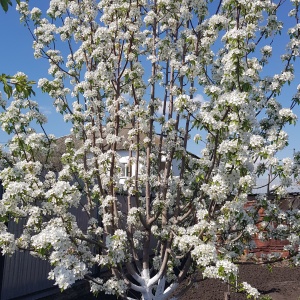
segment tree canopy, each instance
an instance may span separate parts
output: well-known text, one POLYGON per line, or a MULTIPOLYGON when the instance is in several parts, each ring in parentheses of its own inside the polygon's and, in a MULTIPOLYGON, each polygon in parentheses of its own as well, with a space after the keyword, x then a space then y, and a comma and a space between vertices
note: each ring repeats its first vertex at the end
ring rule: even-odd
MULTIPOLYGON (((299 1, 241 0, 206 1, 202 0, 64 0, 51 0, 47 11, 29 7, 30 2, 19 2, 20 19, 32 33, 35 58, 49 60, 49 77, 39 79, 38 86, 51 97, 58 113, 73 126, 69 137, 59 138, 45 132, 42 125, 47 121, 39 110, 37 102, 30 99, 32 92, 16 85, 6 89, 12 100, 1 99, 1 128, 12 136, 5 148, 1 149, 1 180, 5 190, 0 205, 0 245, 3 253, 12 254, 20 248, 47 260, 53 265, 49 276, 62 289, 68 288, 78 279, 89 279, 92 293, 103 291, 128 299, 132 289, 144 300, 163 300, 176 295, 176 289, 183 280, 200 271, 204 277, 217 278, 233 284, 238 276, 238 265, 242 258, 251 261, 251 251, 255 246, 253 238, 287 240, 288 259, 297 265, 300 259, 299 249, 300 211, 293 203, 283 210, 281 204, 294 178, 298 177, 300 156, 279 160, 276 155, 288 144, 288 136, 284 129, 286 124, 295 124, 297 117, 291 109, 299 103, 300 85, 285 108, 278 98, 284 87, 294 79, 294 62, 299 58, 299 1), (279 182, 275 187, 268 181, 266 193, 258 195, 252 205, 247 205, 249 194, 253 192, 257 179, 270 169, 279 182), (282 40, 284 21, 290 17, 295 25, 288 29, 286 51, 276 58, 272 53, 274 40, 282 40), (17 222, 21 219, 25 222, 21 236, 8 231, 6 222, 17 222), (109 270, 110 278, 103 278, 92 272, 94 265, 100 270, 109 270), (190 143, 199 143, 200 157, 189 153, 190 143), (269 62, 276 65, 279 71, 270 73, 269 62), (34 123, 40 124, 42 130, 38 132, 34 123), (265 214, 263 218, 258 214, 262 208, 265 214), (56 163, 61 152, 61 162, 56 163)), ((254 298, 258 298, 259 292, 244 282, 239 287, 254 298)), ((282 259, 278 253, 261 258, 267 263, 282 259)), ((2 6, 6 11, 11 1, 1 1, 2 6)), ((19 72, 16 76, 26 82, 26 75, 19 72)), ((4 85, 7 77, 1 76, 4 85)))

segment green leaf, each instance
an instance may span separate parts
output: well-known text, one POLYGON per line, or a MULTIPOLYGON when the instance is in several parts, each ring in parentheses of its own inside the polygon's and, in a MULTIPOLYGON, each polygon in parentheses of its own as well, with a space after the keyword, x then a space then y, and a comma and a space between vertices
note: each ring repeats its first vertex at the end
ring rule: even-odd
POLYGON ((12 2, 9 0, 0 0, 0 3, 2 8, 6 13, 8 10, 8 5, 12 6, 12 2))
POLYGON ((8 216, 0 216, 0 222, 1 222, 5 223, 9 221, 9 220, 8 216))
POLYGON ((7 94, 7 95, 9 99, 12 95, 12 91, 13 91, 11 86, 5 83, 4 82, 4 86, 3 89, 6 94, 7 94))
POLYGON ((264 216, 263 219, 264 221, 269 222, 272 220, 271 216, 264 216))

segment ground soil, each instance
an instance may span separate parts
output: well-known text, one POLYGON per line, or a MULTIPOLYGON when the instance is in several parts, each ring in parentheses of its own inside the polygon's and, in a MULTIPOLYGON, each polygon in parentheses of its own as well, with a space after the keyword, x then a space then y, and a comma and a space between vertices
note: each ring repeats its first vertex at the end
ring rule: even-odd
MULTIPOLYGON (((241 265, 239 272, 240 277, 239 281, 241 282, 245 281, 258 289, 262 296, 269 296, 269 299, 278 300, 300 300, 300 267, 290 267, 286 265, 277 265, 270 268, 260 265, 241 265)), ((182 286, 182 295, 179 300, 224 300, 225 298, 224 293, 228 291, 228 285, 217 280, 209 279, 204 280, 199 276, 198 276, 194 285, 186 291, 184 290, 184 286, 182 286)), ((230 300, 242 300, 247 299, 246 295, 240 293, 236 293, 234 288, 230 288, 230 300)))
MULTIPOLYGON (((266 266, 258 265, 241 265, 239 271, 240 277, 239 282, 245 281, 258 289, 262 296, 269 297, 264 299, 281 300, 300 300, 300 267, 291 267, 285 264, 279 264, 270 268, 266 266)), ((184 282, 180 287, 180 300, 226 300, 224 293, 228 291, 228 285, 217 280, 209 279, 203 280, 199 274, 196 279, 193 285, 186 289, 187 282, 184 282)), ((93 300, 97 299, 106 300, 115 300, 116 298, 110 295, 100 295, 96 298, 88 292, 88 286, 85 284, 78 284, 72 289, 67 290, 63 292, 44 299, 49 299, 64 300, 68 299, 77 300, 93 300)), ((226 298, 229 300, 245 300, 247 299, 246 295, 237 292, 232 288, 230 291, 230 297, 226 298)))

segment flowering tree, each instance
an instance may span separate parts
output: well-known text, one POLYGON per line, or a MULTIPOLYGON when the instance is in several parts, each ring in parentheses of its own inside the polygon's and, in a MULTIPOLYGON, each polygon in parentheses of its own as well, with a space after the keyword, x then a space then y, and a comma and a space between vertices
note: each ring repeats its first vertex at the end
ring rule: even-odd
MULTIPOLYGON (((291 108, 282 108, 277 98, 285 84, 293 81, 293 62, 299 55, 299 0, 293 0, 288 4, 283 1, 256 0, 252 1, 236 0, 211 1, 193 0, 64 0, 51 0, 47 14, 38 8, 28 9, 28 3, 22 2, 18 6, 21 18, 32 33, 35 58, 48 58, 50 78, 39 79, 39 87, 53 98, 56 109, 72 127, 71 136, 61 139, 35 130, 34 120, 43 128, 46 119, 39 111, 37 103, 28 99, 29 95, 17 88, 13 92, 14 99, 9 102, 1 100, 2 113, 0 118, 3 130, 13 135, 7 147, 1 150, 1 178, 5 191, 0 204, 0 243, 3 253, 11 254, 19 248, 48 260, 53 268, 49 275, 61 289, 66 289, 78 279, 89 279, 93 293, 103 291, 129 299, 128 289, 140 293, 142 299, 165 299, 176 294, 176 289, 183 280, 198 271, 206 277, 219 278, 230 283, 238 276, 237 264, 246 249, 253 249, 252 237, 286 239, 291 243, 286 248, 293 263, 299 263, 298 247, 300 226, 298 209, 280 210, 280 200, 298 170, 297 160, 285 159, 281 164, 275 154, 287 145, 288 138, 283 129, 285 125, 295 123, 296 117, 291 109, 299 102, 300 86, 289 104, 291 108), (271 191, 259 197, 250 208, 245 205, 258 177, 271 167, 282 183, 272 191, 273 200, 268 199, 271 191), (272 55, 271 45, 283 28, 283 23, 276 17, 280 10, 287 12, 287 5, 294 6, 288 16, 296 21, 289 31, 286 51, 278 61, 272 55), (6 221, 15 222, 24 218, 25 223, 21 237, 7 231, 6 221), (91 277, 92 266, 111 271, 109 279, 91 277), (202 150, 200 158, 188 152, 188 147, 194 140, 202 150), (282 70, 269 76, 268 62, 273 59, 282 70), (127 152, 126 175, 119 150, 127 152), (266 211, 262 221, 257 214, 260 207, 266 211), (85 224, 79 224, 78 212, 84 216, 85 224), (57 163, 57 151, 63 151, 61 162, 57 163), (271 226, 274 219, 278 227, 271 226), (206 94, 204 101, 199 94, 206 94)), ((240 287, 256 298, 257 291, 245 283, 240 287)), ((265 260, 273 261, 277 258, 270 255, 265 260)))

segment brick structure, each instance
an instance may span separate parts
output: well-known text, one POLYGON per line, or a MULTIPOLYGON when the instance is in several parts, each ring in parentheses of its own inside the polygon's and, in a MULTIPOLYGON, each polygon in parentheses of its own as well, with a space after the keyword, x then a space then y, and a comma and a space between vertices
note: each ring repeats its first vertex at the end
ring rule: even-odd
MULTIPOLYGON (((273 253, 281 253, 281 257, 289 257, 289 251, 284 250, 284 246, 288 245, 290 243, 286 240, 278 240, 274 239, 264 240, 260 240, 256 235, 253 239, 256 245, 256 247, 250 252, 255 254, 257 257, 261 257, 261 255, 265 255, 273 253)), ((279 207, 284 210, 299 208, 300 206, 300 192, 294 193, 289 193, 285 198, 281 199, 279 207)), ((249 200, 245 206, 245 208, 253 206, 256 200, 255 199, 256 195, 249 195, 249 200)), ((263 221, 265 214, 264 209, 260 207, 259 214, 259 221, 263 221)), ((274 196, 270 195, 270 200, 274 200, 274 196)), ((271 224, 276 228, 276 224, 271 224)), ((260 226, 258 222, 258 227, 260 226)))

